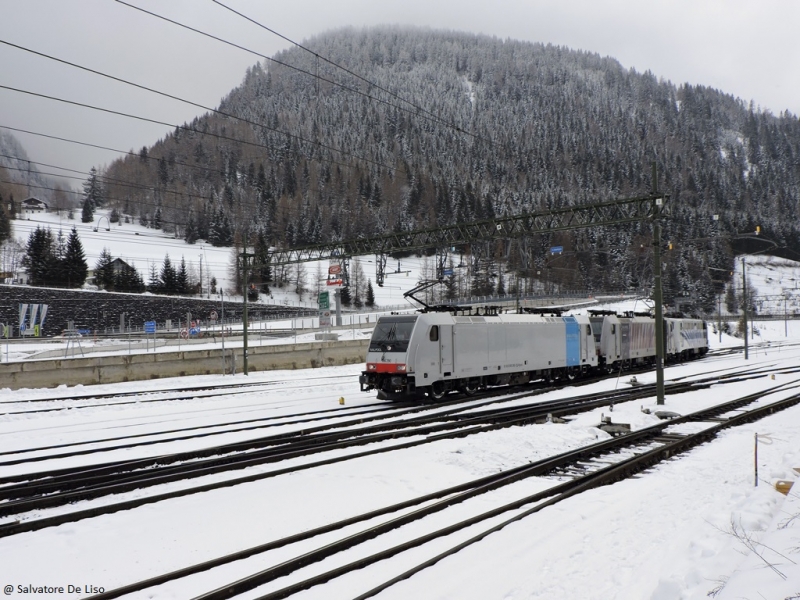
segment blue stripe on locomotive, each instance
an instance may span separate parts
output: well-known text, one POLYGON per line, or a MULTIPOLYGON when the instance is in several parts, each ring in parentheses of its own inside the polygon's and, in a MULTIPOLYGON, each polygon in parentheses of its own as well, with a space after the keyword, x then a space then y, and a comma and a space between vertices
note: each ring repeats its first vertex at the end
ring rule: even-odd
POLYGON ((562 317, 565 323, 566 333, 566 366, 580 366, 580 326, 574 317, 562 317))

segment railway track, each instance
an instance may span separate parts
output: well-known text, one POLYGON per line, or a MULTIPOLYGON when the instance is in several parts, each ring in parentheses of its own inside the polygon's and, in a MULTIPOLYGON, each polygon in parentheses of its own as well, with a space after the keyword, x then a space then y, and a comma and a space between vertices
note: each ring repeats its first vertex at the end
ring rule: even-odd
MULTIPOLYGON (((340 418, 344 414, 360 414, 372 412, 397 414, 417 412, 428 409, 413 402, 387 404, 330 409, 282 415, 279 419, 272 417, 262 417, 230 421, 117 436, 113 436, 51 445, 0 451, 0 467, 80 456, 153 445, 226 434, 243 432, 278 426, 286 426, 309 422, 340 418), (45 453, 54 450, 65 450, 58 453, 45 453), (3 459, 2 456, 15 456, 16 458, 3 459), (108 444, 114 442, 119 442, 113 446, 108 444)), ((487 392, 476 398, 491 398, 508 395, 508 388, 499 388, 487 392)), ((452 405, 464 405, 465 401, 460 398, 437 403, 436 407, 452 405)), ((601 376, 573 382, 576 385, 586 385, 601 380, 601 376)), ((534 386, 539 388, 540 393, 554 389, 547 386, 534 386)), ((225 388, 249 387, 250 384, 225 386, 225 388)), ((205 390, 211 388, 201 387, 180 389, 205 390)), ((197 396, 176 398, 180 400, 191 398, 196 400, 197 396)), ((359 422, 363 423, 366 417, 362 417, 359 422)), ((165 390, 164 392, 173 392, 178 390, 165 390)), ((678 381, 687 377, 672 380, 678 381)), ((251 384, 257 386, 264 384, 251 384)))
MULTIPOLYGON (((0 516, 17 520, 0 524, 0 537, 123 510, 149 503, 258 480, 361 457, 533 422, 542 422, 549 417, 566 416, 616 403, 653 396, 653 386, 644 386, 591 394, 552 401, 518 404, 511 403, 543 391, 527 392, 508 396, 501 401, 508 406, 487 406, 501 403, 500 399, 494 398, 468 404, 452 403, 448 406, 415 406, 402 415, 388 414, 357 417, 348 421, 307 428, 302 431, 276 435, 195 451, 144 459, 7 476, 0 479, 0 516), (170 491, 158 491, 134 499, 31 520, 27 515, 47 509, 184 480, 265 465, 291 459, 302 459, 335 450, 346 453, 268 471, 260 470, 245 475, 170 491), (403 443, 392 443, 401 436, 417 438, 403 443), (378 446, 364 451, 351 451, 367 444, 378 446), (407 415, 423 411, 430 413, 413 416, 407 415)), ((693 390, 723 381, 737 382, 746 377, 764 377, 765 373, 760 369, 672 384, 670 393, 693 390)))
MULTIPOLYGON (((0 416, 25 415, 80 409, 123 406, 149 403, 193 400, 207 398, 214 398, 251 393, 263 390, 270 390, 278 386, 284 389, 299 389, 314 386, 313 382, 293 386, 291 381, 268 382, 248 382, 210 386, 200 386, 158 390, 143 392, 126 392, 102 394, 87 394, 58 397, 36 398, 0 402, 0 406, 7 405, 53 403, 60 405, 25 410, 0 412, 0 416), (99 399, 113 400, 120 399, 120 401, 100 402, 91 402, 99 399)), ((303 379, 307 382, 317 379, 353 379, 348 375, 339 375, 303 379)))
POLYGON ((457 539, 446 551, 430 550, 427 559, 376 586, 370 587, 356 598, 368 598, 505 527, 582 492, 644 473, 653 466, 711 440, 722 430, 744 424, 800 404, 800 393, 794 392, 800 385, 793 381, 620 436, 407 501, 181 569, 127 585, 92 597, 96 600, 116 598, 188 578, 211 569, 221 569, 218 579, 225 580, 225 565, 281 548, 296 548, 294 556, 197 596, 194 600, 222 600, 255 590, 260 591, 259 600, 277 600, 351 574, 372 564, 387 560, 436 541, 457 539), (467 504, 478 497, 509 486, 515 486, 518 496, 486 510, 474 502, 469 517, 446 518, 448 508, 467 504), (435 530, 413 526, 438 514, 435 530), (539 488, 532 493, 520 483, 539 477, 539 488), (784 397, 752 407, 747 406, 781 393, 784 397), (371 551, 371 540, 379 540, 380 551, 371 551), (316 538, 320 540, 311 550, 307 549, 307 542, 316 538), (332 541, 330 534, 339 535, 332 541))

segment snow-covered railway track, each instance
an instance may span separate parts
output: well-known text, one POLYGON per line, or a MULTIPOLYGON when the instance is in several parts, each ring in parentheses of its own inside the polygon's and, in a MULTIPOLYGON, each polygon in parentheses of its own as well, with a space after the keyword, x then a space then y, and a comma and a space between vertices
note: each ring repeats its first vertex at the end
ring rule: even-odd
POLYGON ((315 386, 314 379, 329 381, 333 379, 344 379, 350 377, 342 375, 306 379, 303 384, 290 383, 283 381, 249 382, 223 385, 186 387, 142 392, 136 391, 101 394, 85 394, 66 396, 54 396, 42 398, 14 399, 0 402, 0 406, 35 405, 36 408, 25 410, 9 410, 0 412, 0 416, 34 415, 42 413, 70 410, 145 404, 150 403, 167 402, 217 398, 243 394, 249 394, 264 390, 270 390, 280 385, 281 389, 300 389, 315 386))
MULTIPOLYGON (((280 435, 197 451, 153 458, 32 474, 21 474, 1 479, 0 495, 5 501, 0 504, 0 515, 18 520, 0 524, 0 537, 111 513, 163 500, 259 480, 297 471, 367 456, 508 427, 543 421, 549 416, 565 416, 612 404, 652 396, 653 385, 602 392, 552 401, 486 408, 481 405, 501 403, 500 398, 474 403, 408 408, 408 412, 422 411, 429 413, 411 417, 406 414, 397 419, 361 427, 364 422, 388 418, 381 415, 358 417, 348 422, 308 428, 298 433, 280 435), (106 500, 72 511, 43 517, 40 511, 78 502, 122 494, 136 490, 136 497, 110 503, 106 500), (158 487, 144 494, 141 489, 197 478, 191 485, 179 484, 178 489, 158 487), (285 468, 268 470, 269 464, 289 460, 285 468), (245 475, 234 476, 231 471, 257 467, 245 475), (312 454, 331 453, 319 460, 307 460, 312 454), (374 447, 363 451, 352 451, 357 447, 370 444, 374 447), (407 442, 393 443, 399 437, 417 438, 407 442)), ((715 376, 698 381, 675 384, 669 388, 674 393, 698 389, 726 379, 715 376)), ((505 402, 540 392, 527 392, 505 398, 505 402)), ((736 382, 749 375, 741 372, 727 378, 736 382)), ((748 376, 763 377, 764 373, 758 371, 748 376)))
MULTIPOLYGON (((0 516, 7 517, 178 481, 211 475, 334 451, 343 451, 333 457, 272 471, 230 479, 207 485, 139 498, 141 504, 273 476, 382 452, 406 448, 448 438, 464 436, 545 419, 549 414, 560 415, 588 410, 611 403, 641 398, 649 394, 648 385, 641 388, 599 393, 547 402, 472 411, 462 404, 443 408, 419 406, 407 410, 406 414, 383 423, 362 426, 365 422, 388 419, 383 415, 357 417, 348 421, 309 428, 294 433, 282 434, 195 451, 132 461, 120 461, 103 465, 85 466, 29 474, 25 473, 0 478, 0 516), (367 451, 351 452, 355 448, 370 444, 381 444, 367 451), (397 444, 391 443, 398 437, 417 437, 413 441, 397 444), (432 412, 409 418, 408 413, 419 411, 432 412)), ((69 522, 68 514, 53 518, 0 525, 0 537, 26 530, 69 522)), ((112 505, 72 514, 83 518, 120 510, 112 505)), ((513 395, 516 400, 532 393, 513 395)), ((129 501, 121 504, 126 508, 132 507, 129 501)))
POLYGON ((255 590, 259 600, 277 600, 338 578, 348 578, 347 590, 367 590, 357 598, 367 598, 480 540, 512 523, 587 490, 640 474, 653 466, 714 438, 720 430, 757 420, 767 415, 800 404, 800 393, 744 410, 744 408, 769 396, 797 388, 797 381, 727 402, 619 437, 581 448, 358 516, 124 586, 93 597, 97 600, 122 597, 145 590, 155 593, 156 586, 168 585, 164 593, 203 600, 223 600, 255 590), (378 585, 354 582, 355 574, 366 566, 426 548, 428 558, 410 569, 403 567, 408 561, 388 564, 384 571, 398 574, 378 585), (295 554, 289 560, 278 560, 270 566, 235 579, 224 569, 235 562, 278 549, 295 554), (518 496, 486 510, 474 499, 508 486, 517 490, 518 496), (198 594, 199 584, 191 582, 192 576, 217 568, 223 569, 214 579, 218 581, 228 579, 230 583, 198 594), (536 477, 542 478, 535 493, 521 483, 536 477), (310 550, 305 542, 316 538, 318 543, 310 550), (449 546, 444 552, 438 550, 442 543, 449 546), (353 527, 360 523, 363 529, 353 532, 353 527))

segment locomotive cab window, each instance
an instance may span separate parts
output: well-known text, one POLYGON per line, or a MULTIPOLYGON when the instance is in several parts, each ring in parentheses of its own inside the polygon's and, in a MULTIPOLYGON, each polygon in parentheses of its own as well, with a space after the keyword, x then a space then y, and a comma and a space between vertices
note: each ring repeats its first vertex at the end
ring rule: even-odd
POLYGON ((434 342, 439 340, 439 329, 438 325, 433 325, 430 330, 429 337, 430 341, 434 342))
POLYGON ((383 318, 379 320, 373 332, 368 351, 373 352, 407 352, 410 338, 416 321, 416 317, 395 317, 387 319, 383 318))

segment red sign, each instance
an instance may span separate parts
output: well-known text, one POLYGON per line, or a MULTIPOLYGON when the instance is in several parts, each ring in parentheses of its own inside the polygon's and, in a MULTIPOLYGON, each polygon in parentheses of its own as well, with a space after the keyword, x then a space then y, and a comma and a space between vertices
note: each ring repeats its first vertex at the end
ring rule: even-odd
POLYGON ((329 266, 329 274, 337 275, 341 273, 342 269, 341 265, 337 264, 334 264, 329 266))
POLYGON ((344 283, 342 279, 330 279, 325 282, 329 286, 340 286, 344 283))

